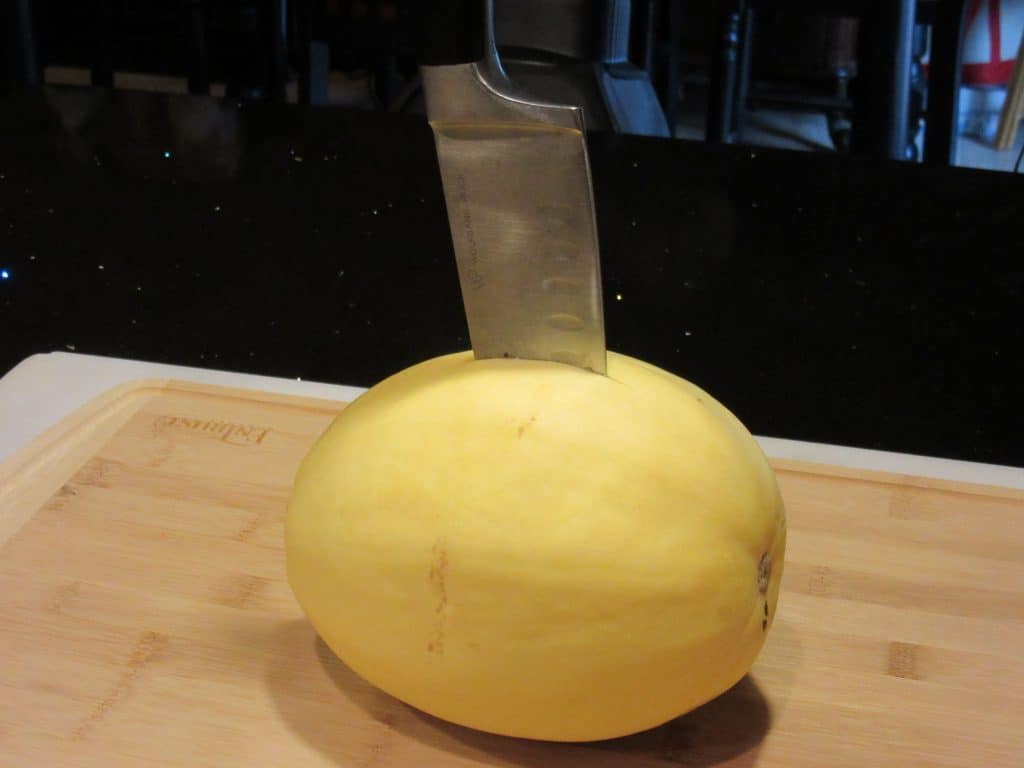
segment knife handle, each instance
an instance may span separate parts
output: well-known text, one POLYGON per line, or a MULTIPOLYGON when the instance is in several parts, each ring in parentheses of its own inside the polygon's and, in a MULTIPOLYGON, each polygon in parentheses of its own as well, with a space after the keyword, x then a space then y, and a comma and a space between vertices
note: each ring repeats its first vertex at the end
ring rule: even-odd
POLYGON ((423 39, 420 64, 428 66, 456 65, 481 61, 485 56, 490 18, 490 0, 426 0, 422 3, 423 39))

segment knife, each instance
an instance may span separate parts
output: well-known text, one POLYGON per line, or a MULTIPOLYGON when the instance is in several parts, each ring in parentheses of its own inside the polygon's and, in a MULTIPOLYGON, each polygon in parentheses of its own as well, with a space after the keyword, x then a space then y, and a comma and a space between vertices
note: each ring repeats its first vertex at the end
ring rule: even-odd
POLYGON ((555 361, 606 374, 606 355, 597 230, 582 110, 578 106, 543 103, 517 91, 502 68, 494 39, 492 0, 432 0, 426 4, 424 57, 420 68, 428 119, 433 131, 471 344, 476 358, 520 358, 555 361))

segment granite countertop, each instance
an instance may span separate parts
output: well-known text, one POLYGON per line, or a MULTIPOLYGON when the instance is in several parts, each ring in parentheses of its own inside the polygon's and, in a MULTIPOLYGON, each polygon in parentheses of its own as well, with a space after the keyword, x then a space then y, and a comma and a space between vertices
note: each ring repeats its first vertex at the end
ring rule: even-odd
MULTIPOLYGON (((60 350, 366 386, 412 362, 469 346, 432 140, 422 117, 331 108, 245 104, 208 98, 79 88, 47 88, 0 100, 0 375, 31 353, 60 350)), ((1020 336, 1024 295, 1024 178, 1004 174, 596 133, 589 136, 601 242, 608 345, 689 378, 719 398, 759 435, 1024 466, 1020 336)))

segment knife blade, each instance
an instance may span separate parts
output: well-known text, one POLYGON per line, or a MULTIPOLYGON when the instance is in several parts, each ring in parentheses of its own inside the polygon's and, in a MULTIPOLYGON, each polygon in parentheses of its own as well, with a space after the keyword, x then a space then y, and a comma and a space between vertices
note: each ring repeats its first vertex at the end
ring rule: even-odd
POLYGON ((502 68, 494 40, 492 3, 477 4, 479 14, 458 15, 465 2, 447 3, 448 24, 462 24, 454 36, 480 34, 483 43, 463 46, 468 50, 420 67, 429 122, 432 127, 472 348, 476 358, 523 358, 562 362, 602 374, 607 370, 598 242, 590 166, 582 110, 579 106, 543 103, 517 92, 502 68), (477 16, 480 28, 468 30, 477 16))

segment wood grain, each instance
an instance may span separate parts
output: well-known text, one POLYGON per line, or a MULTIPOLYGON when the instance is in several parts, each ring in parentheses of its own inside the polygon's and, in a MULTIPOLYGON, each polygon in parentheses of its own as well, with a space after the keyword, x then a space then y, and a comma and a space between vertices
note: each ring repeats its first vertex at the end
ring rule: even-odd
POLYGON ((150 382, 113 393, 68 420, 0 467, 0 766, 525 766, 901 766, 1019 766, 1024 743, 1024 492, 783 461, 775 463, 789 515, 790 545, 777 620, 754 670, 739 685, 706 706, 659 728, 627 738, 591 744, 559 745, 496 737, 440 722, 384 695, 352 674, 316 637, 294 602, 283 573, 283 514, 296 464, 342 404, 167 382, 150 382))

